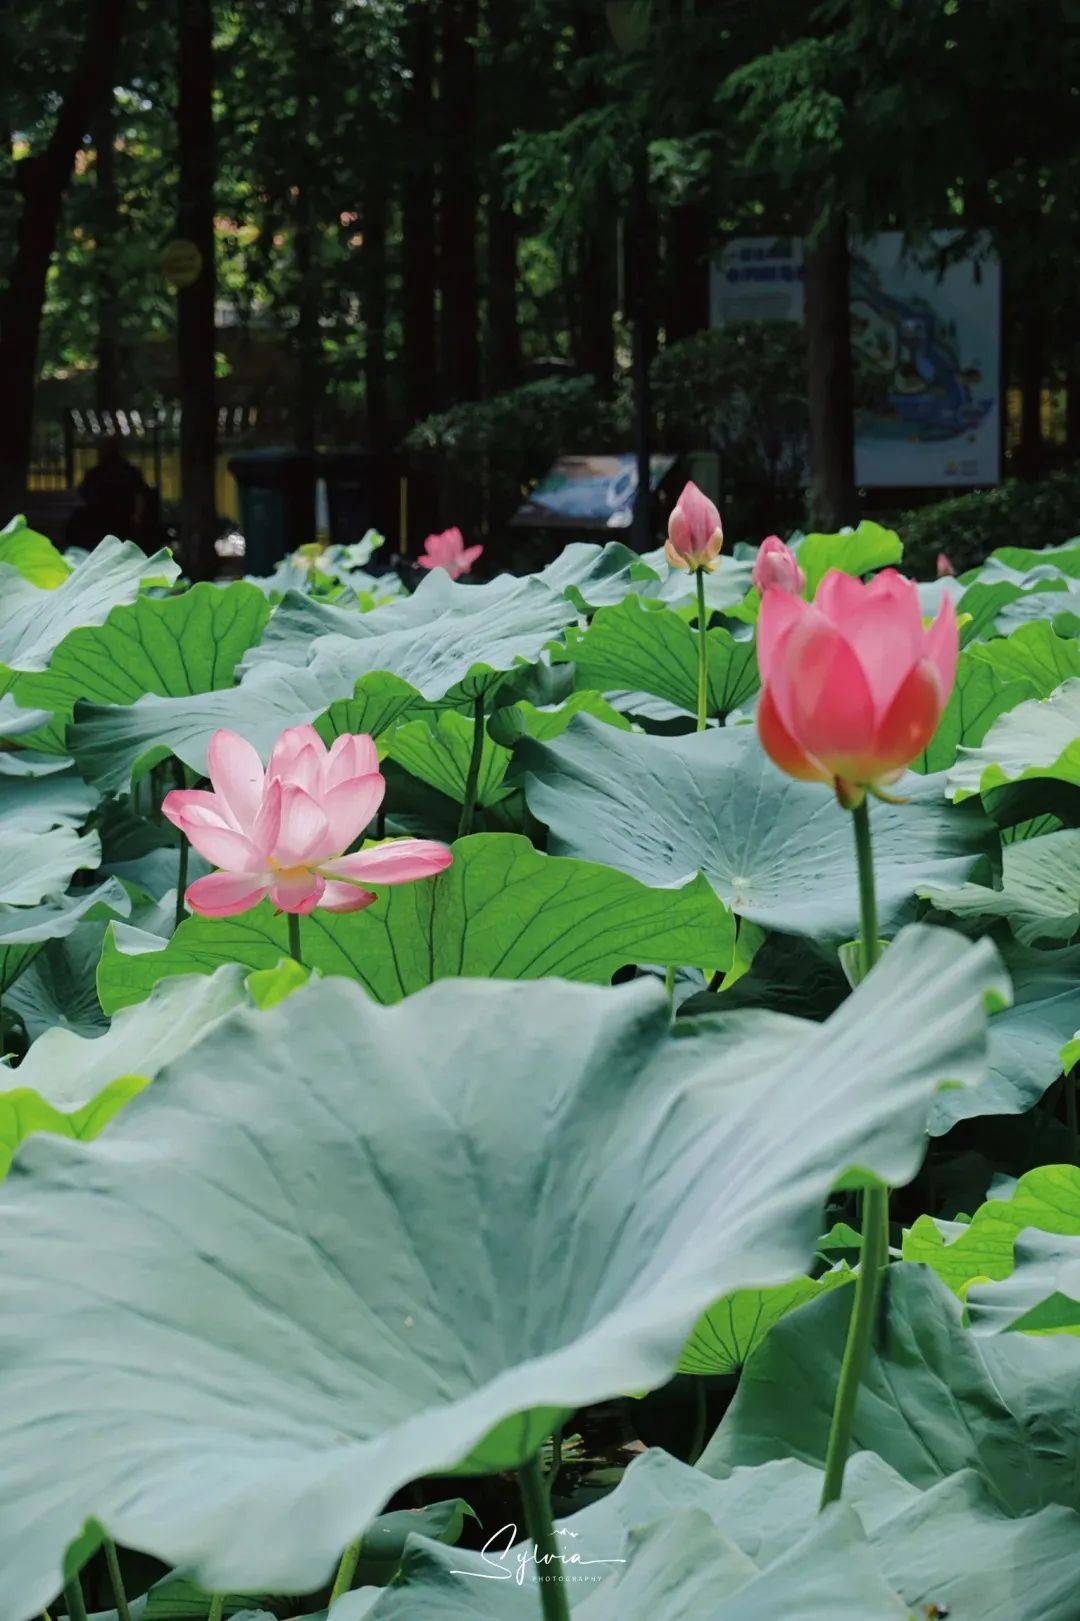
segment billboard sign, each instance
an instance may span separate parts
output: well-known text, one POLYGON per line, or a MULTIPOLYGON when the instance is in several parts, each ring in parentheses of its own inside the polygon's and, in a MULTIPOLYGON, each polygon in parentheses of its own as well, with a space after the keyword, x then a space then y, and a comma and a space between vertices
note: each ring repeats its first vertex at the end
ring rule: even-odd
MULTIPOLYGON (((1001 391, 1001 277, 999 260, 981 251, 940 269, 934 249, 948 244, 949 233, 936 233, 920 253, 904 252, 901 232, 878 233, 852 248, 851 309, 856 401, 855 430, 856 482, 865 487, 958 487, 991 484, 1000 481, 1001 391)), ((712 266, 711 311, 714 326, 736 319, 802 319, 803 255, 799 239, 762 237, 730 240, 712 266)))

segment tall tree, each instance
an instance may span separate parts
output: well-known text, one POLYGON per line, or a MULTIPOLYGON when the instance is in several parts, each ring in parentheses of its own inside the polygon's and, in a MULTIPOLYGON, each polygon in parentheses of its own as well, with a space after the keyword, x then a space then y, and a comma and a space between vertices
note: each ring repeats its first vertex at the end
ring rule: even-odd
POLYGON ((850 339, 850 258, 845 214, 836 211, 818 225, 817 234, 809 236, 805 249, 804 316, 806 341, 810 479, 809 508, 813 526, 831 532, 855 521, 853 410, 854 406, 852 355, 850 339))
POLYGON ((179 290, 177 321, 179 399, 181 408, 180 470, 181 474, 181 539, 185 564, 196 580, 212 577, 216 566, 214 547, 217 532, 215 490, 216 441, 215 328, 216 276, 214 218, 215 178, 213 0, 178 0, 178 82, 177 123, 179 150, 178 236, 198 249, 199 265, 194 281, 179 290))
POLYGON ((11 512, 23 503, 31 453, 39 342, 48 271, 55 250, 64 194, 72 176, 76 155, 86 140, 89 128, 114 83, 126 14, 126 0, 94 0, 87 6, 83 41, 51 133, 40 154, 32 151, 14 166, 20 202, 13 254, 0 295, 0 367, 8 413, 7 427, 0 443, 0 512, 11 512))
POLYGON ((115 413, 120 404, 121 376, 121 290, 116 269, 116 262, 120 233, 119 201, 116 172, 116 108, 111 86, 104 99, 93 129, 94 161, 96 192, 95 224, 97 280, 97 331, 96 404, 99 412, 115 413))
POLYGON ((434 27, 430 0, 414 0, 404 22, 406 78, 402 112, 402 233, 404 401, 406 418, 410 425, 433 412, 436 404, 436 217, 434 151, 434 27))
POLYGON ((439 262, 440 306, 439 337, 441 385, 444 398, 449 404, 480 397, 479 294, 477 251, 477 76, 475 43, 478 25, 478 0, 440 0, 441 41, 440 100, 441 152, 439 222, 439 262))
POLYGON ((501 148, 512 131, 514 122, 512 100, 517 81, 513 55, 518 19, 501 0, 488 0, 485 12, 487 32, 482 81, 483 119, 487 192, 485 213, 487 306, 485 383, 488 393, 510 389, 519 379, 521 352, 518 318, 518 216, 507 194, 507 176, 501 148))

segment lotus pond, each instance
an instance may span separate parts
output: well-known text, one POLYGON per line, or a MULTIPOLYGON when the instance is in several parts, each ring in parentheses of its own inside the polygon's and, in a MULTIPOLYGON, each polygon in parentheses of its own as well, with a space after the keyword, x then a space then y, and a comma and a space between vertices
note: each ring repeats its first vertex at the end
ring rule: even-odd
POLYGON ((185 586, 173 559, 116 539, 69 559, 16 518, 0 535, 0 969, 6 1073, 0 1105, 0 1621, 246 1616, 354 1621, 845 1621, 1077 1621, 1080 1583, 1080 546, 1001 550, 963 577, 906 582, 901 537, 879 526, 720 553, 707 503, 685 492, 664 553, 574 543, 538 574, 471 583, 446 555, 408 590, 354 549, 291 557, 272 578, 185 586))

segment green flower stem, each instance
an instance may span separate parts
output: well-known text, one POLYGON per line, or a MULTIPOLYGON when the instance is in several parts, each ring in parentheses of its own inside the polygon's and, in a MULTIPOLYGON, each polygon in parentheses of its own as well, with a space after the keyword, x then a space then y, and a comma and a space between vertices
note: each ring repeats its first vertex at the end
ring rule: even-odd
POLYGON ((699 568, 695 572, 697 600, 698 656, 698 684, 697 731, 706 729, 707 719, 708 681, 707 614, 705 599, 705 571, 699 568))
POLYGON ((290 956, 303 967, 303 959, 301 953, 300 928, 300 916, 296 913, 288 913, 288 936, 290 956))
POLYGON ((474 698, 474 712, 472 746, 465 786, 464 799, 456 837, 463 837, 471 833, 475 813, 485 731, 485 709, 484 698, 482 694, 474 698))
POLYGON ((342 1555, 331 1592, 329 1601, 331 1606, 341 1597, 350 1591, 360 1557, 362 1537, 358 1537, 346 1547, 342 1555))
POLYGON ((118 1621, 131 1621, 131 1614, 127 1599, 116 1544, 107 1537, 104 1543, 105 1558, 115 1603, 118 1621))
POLYGON ((1066 1122, 1070 1138, 1072 1156, 1074 1164, 1080 1165, 1080 1121, 1078 1119, 1077 1082, 1077 1070, 1074 1066, 1065 1076, 1064 1083, 1066 1122))
MULTIPOLYGON (((862 1250, 828 1438, 824 1479, 820 1503, 821 1509, 840 1498, 846 1464, 851 1447, 859 1387, 866 1368, 875 1327, 878 1303, 888 1259, 889 1190, 885 1187, 869 1187, 862 1197, 862 1250)), ((878 922, 867 798, 852 810, 858 871, 861 921, 860 948, 860 979, 870 972, 879 957, 878 922)))
POLYGON ((674 1019, 676 1010, 675 1004, 676 986, 676 976, 677 970, 675 964, 670 964, 665 971, 665 988, 667 995, 671 1017, 674 1019))
POLYGON ((222 1621, 224 1610, 225 1594, 217 1594, 212 1597, 208 1613, 208 1621, 222 1621))
POLYGON ((523 1503, 527 1528, 535 1546, 539 1595, 544 1621, 570 1621, 570 1610, 563 1578, 563 1567, 558 1554, 548 1493, 537 1454, 518 1470, 518 1481, 523 1503))
POLYGON ((177 886, 175 909, 174 929, 178 929, 186 914, 184 899, 187 887, 189 856, 189 842, 183 833, 180 833, 177 886))
POLYGON ((69 1621, 87 1621, 87 1613, 80 1580, 77 1574, 65 1583, 64 1592, 69 1621))

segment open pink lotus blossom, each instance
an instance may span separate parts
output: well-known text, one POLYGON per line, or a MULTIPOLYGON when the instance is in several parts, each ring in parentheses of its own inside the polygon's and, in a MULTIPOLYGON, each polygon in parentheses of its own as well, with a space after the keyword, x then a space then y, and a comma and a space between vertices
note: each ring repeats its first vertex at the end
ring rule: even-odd
POLYGON ((473 563, 483 554, 483 545, 465 546, 461 530, 457 527, 452 527, 441 533, 428 536, 422 553, 417 560, 419 566, 426 569, 443 568, 454 580, 471 571, 473 563))
POLYGON ((193 882, 185 893, 188 908, 207 917, 225 917, 253 908, 267 893, 280 911, 305 915, 317 906, 332 912, 356 911, 374 902, 376 895, 362 885, 382 886, 427 878, 447 868, 453 857, 446 846, 429 840, 397 839, 351 854, 344 854, 369 823, 383 799, 385 787, 372 737, 345 733, 328 749, 311 725, 287 728, 275 742, 266 771, 254 746, 232 731, 217 730, 208 747, 208 768, 213 790, 174 790, 165 797, 161 809, 204 858, 220 869, 193 882))
POLYGON ((932 738, 953 686, 958 654, 958 635, 954 604, 946 597, 929 629, 924 629, 916 584, 887 569, 868 584, 832 569, 825 575, 813 603, 773 586, 764 595, 758 622, 757 647, 763 690, 758 710, 758 730, 766 752, 781 769, 796 778, 833 784, 845 805, 858 804, 865 788, 878 788, 896 780, 932 738))
POLYGON ((801 596, 805 589, 806 579, 793 551, 777 535, 770 535, 762 542, 754 565, 752 577, 753 584, 762 596, 770 586, 801 596))
POLYGON ((670 565, 679 569, 713 571, 723 543, 723 530, 718 509, 693 482, 687 482, 669 517, 665 556, 670 565))

